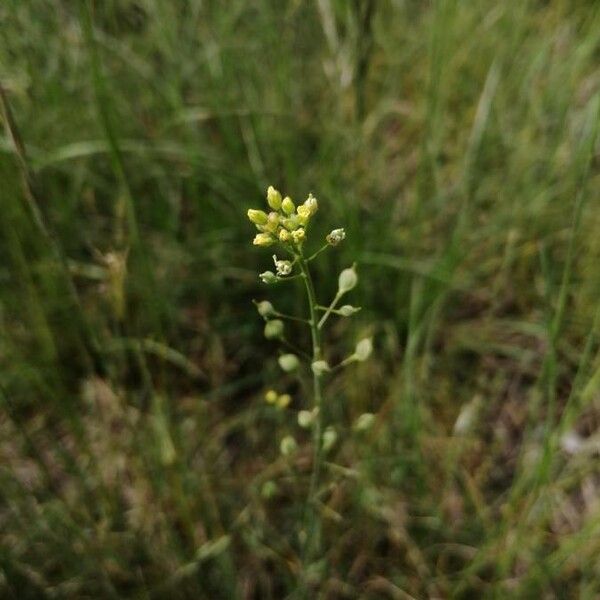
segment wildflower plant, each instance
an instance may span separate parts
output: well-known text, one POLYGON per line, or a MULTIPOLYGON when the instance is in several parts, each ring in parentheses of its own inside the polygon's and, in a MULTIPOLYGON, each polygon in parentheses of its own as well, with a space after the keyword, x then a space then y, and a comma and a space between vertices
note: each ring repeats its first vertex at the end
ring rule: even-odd
MULTIPOLYGON (((248 217, 258 230, 252 243, 257 246, 272 249, 274 269, 260 273, 259 279, 270 286, 301 278, 305 290, 308 306, 308 316, 300 317, 280 313, 267 299, 255 303, 259 314, 265 321, 265 338, 278 340, 287 348, 278 358, 279 365, 285 373, 300 370, 303 364, 312 379, 313 398, 309 406, 298 412, 298 424, 301 428, 313 430, 313 461, 303 529, 301 533, 304 565, 308 565, 321 554, 320 546, 321 528, 317 496, 324 455, 333 447, 337 438, 336 429, 323 423, 323 379, 328 375, 352 363, 366 361, 372 352, 371 338, 362 339, 351 354, 337 365, 329 365, 322 341, 323 329, 331 316, 350 317, 361 309, 348 304, 340 305, 342 298, 357 286, 358 280, 355 265, 346 268, 339 274, 337 292, 328 305, 322 305, 318 300, 309 264, 327 249, 338 245, 347 237, 343 228, 333 229, 326 237, 323 245, 311 254, 307 249, 310 230, 319 206, 317 198, 310 194, 305 201, 297 206, 289 196, 283 198, 279 191, 270 185, 266 198, 269 210, 248 209, 248 217), (306 353, 296 350, 291 354, 286 350, 296 347, 285 336, 285 320, 299 321, 307 325, 310 331, 312 349, 306 353)), ((266 393, 265 401, 280 407, 290 404, 290 396, 270 390, 266 393)), ((281 441, 280 450, 287 457, 296 451, 297 446, 293 437, 287 436, 281 441)))

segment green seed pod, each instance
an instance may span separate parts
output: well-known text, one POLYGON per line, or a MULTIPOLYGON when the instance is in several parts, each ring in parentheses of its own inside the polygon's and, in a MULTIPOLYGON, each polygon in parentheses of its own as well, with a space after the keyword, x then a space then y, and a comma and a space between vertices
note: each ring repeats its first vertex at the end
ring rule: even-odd
POLYGON ((278 362, 282 370, 286 372, 291 372, 297 369, 299 365, 299 360, 297 356, 291 353, 289 354, 284 354, 279 357, 278 362))
POLYGON ((269 321, 265 324, 264 334, 267 339, 276 339, 282 337, 284 329, 284 325, 282 320, 277 319, 269 321))
POLYGON ((335 444, 337 440, 337 433, 333 427, 328 426, 323 433, 323 439, 322 443, 323 447, 323 451, 326 453, 332 449, 335 444))
POLYGON ((260 315, 264 317, 275 316, 275 310, 271 302, 265 300, 260 302, 256 303, 257 310, 260 315))
POLYGON ((279 492, 279 489, 277 485, 274 481, 269 480, 264 483, 261 488, 261 495, 265 500, 269 500, 276 496, 279 492))
POLYGON ((298 411, 297 421, 299 426, 305 429, 310 428, 314 422, 316 414, 316 409, 312 411, 304 410, 298 411))
POLYGON ((365 338, 357 343, 354 354, 355 360, 361 362, 366 361, 370 356, 373 349, 372 338, 365 338))
POLYGON ((275 274, 271 271, 266 271, 260 274, 259 273, 259 277, 263 283, 268 284, 272 284, 277 282, 278 280, 275 274))
POLYGON ((350 268, 345 269, 339 274, 338 285, 338 293, 342 294, 347 292, 354 288, 357 285, 358 279, 354 265, 350 268))
POLYGON ((280 451, 283 456, 289 456, 293 454, 297 449, 297 442, 293 437, 288 435, 283 438, 280 443, 280 451))
POLYGON ((358 432, 363 432, 369 430, 373 425, 377 417, 372 413, 362 413, 356 420, 353 426, 354 430, 358 432))
POLYGON ((348 317, 360 311, 360 308, 356 307, 354 307, 351 305, 342 305, 338 310, 338 311, 341 316, 348 317))

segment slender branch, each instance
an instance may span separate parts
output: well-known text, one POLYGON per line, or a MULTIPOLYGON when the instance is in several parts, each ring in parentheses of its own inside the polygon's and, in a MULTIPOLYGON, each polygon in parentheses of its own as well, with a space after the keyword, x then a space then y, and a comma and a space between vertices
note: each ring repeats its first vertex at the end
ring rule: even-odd
POLYGON ((306 263, 310 262, 325 250, 329 247, 330 247, 329 244, 326 244, 323 246, 312 255, 308 258, 306 259, 306 263))
POLYGON ((279 318, 294 321, 301 322, 305 324, 309 324, 310 326, 310 321, 306 319, 299 317, 294 316, 281 313, 277 311, 276 310, 273 314, 273 315, 279 318))
POLYGON ((343 295, 338 292, 332 301, 330 305, 326 310, 324 314, 318 323, 317 328, 321 329, 333 310, 334 310, 335 306, 339 301, 343 295))

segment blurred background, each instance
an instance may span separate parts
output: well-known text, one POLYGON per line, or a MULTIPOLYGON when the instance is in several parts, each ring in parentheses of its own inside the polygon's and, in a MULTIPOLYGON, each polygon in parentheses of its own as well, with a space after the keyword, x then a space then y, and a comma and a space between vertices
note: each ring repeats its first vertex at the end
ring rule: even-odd
POLYGON ((265 340, 252 300, 268 298, 288 313, 306 310, 299 287, 263 287, 256 274, 271 267, 270 252, 253 247, 245 210, 262 205, 268 184, 302 201, 311 190, 319 199, 318 234, 344 226, 347 240, 315 263, 316 285, 324 301, 336 291, 338 270, 356 261, 361 283, 347 300, 364 308, 354 319, 337 320, 327 336, 332 354, 343 357, 361 336, 374 335, 374 358, 328 379, 326 418, 339 434, 324 479, 324 557, 315 598, 596 598, 600 596, 600 233, 600 5, 593 0, 259 0, 102 0, 5 0, 0 7, 0 80, 3 92, 0 155, 0 589, 1 598, 285 598, 295 589, 299 568, 297 535, 310 474, 311 438, 297 428, 296 415, 311 399, 277 369, 277 345, 265 340), (276 385, 293 394, 292 405, 283 411, 264 404, 265 390, 276 385), (300 446, 293 461, 279 455, 279 441, 292 433, 300 446), (351 426, 366 411, 377 415, 372 429, 358 434, 351 426))

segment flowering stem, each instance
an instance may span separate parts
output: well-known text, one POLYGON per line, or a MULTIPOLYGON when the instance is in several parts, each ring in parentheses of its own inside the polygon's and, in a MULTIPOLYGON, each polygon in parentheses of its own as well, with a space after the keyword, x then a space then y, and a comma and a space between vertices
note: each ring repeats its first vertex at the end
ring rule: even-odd
MULTIPOLYGON (((304 531, 306 536, 303 542, 302 562, 304 567, 309 565, 314 555, 320 555, 320 518, 317 513, 317 507, 316 496, 322 464, 322 394, 320 376, 313 372, 313 383, 314 405, 316 415, 313 427, 313 466, 304 520, 304 531)), ((307 294, 310 316, 310 325, 313 353, 312 362, 320 360, 322 356, 321 341, 321 336, 317 320, 317 301, 313 283, 306 259, 300 254, 299 263, 307 294)))

